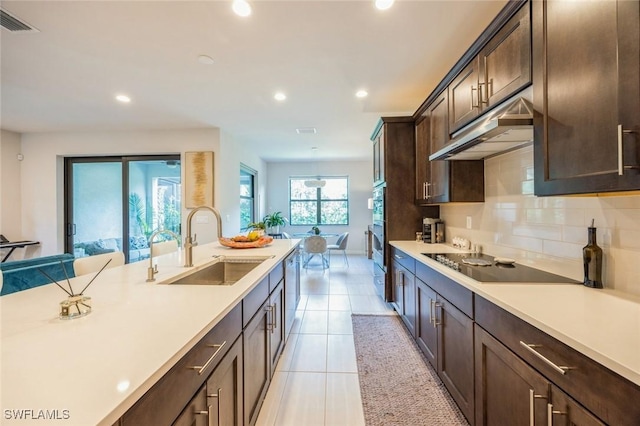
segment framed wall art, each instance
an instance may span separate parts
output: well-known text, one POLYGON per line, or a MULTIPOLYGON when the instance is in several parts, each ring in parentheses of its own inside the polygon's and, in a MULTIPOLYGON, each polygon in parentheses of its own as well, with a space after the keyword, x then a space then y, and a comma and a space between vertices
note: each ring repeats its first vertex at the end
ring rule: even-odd
POLYGON ((201 206, 205 206, 214 207, 214 153, 210 151, 202 151, 200 152, 185 152, 185 207, 189 209, 201 206))

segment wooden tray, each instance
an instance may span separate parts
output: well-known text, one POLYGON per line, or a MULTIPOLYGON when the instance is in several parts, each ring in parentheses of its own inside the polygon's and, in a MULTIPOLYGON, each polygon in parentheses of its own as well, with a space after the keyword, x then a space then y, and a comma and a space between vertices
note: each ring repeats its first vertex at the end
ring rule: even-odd
POLYGON ((273 237, 269 236, 262 236, 258 240, 250 242, 236 242, 229 238, 225 238, 223 237, 219 239, 220 244, 226 247, 237 249, 256 248, 263 247, 269 245, 273 241, 273 237))

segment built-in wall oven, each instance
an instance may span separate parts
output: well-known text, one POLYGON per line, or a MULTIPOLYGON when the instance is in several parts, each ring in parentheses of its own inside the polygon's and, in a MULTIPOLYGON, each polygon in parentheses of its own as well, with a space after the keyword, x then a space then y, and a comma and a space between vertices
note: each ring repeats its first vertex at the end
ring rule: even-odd
POLYGON ((386 185, 384 183, 375 187, 373 191, 373 223, 372 232, 373 236, 372 247, 372 256, 374 263, 374 284, 379 295, 386 300, 385 287, 386 266, 385 263, 385 248, 386 244, 385 237, 385 229, 384 206, 386 185))

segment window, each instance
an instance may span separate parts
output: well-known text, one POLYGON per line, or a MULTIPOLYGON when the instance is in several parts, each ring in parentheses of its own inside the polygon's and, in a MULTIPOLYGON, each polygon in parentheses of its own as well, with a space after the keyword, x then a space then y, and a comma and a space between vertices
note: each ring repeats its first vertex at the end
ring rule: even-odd
POLYGON ((291 225, 349 225, 348 204, 348 177, 319 177, 327 183, 322 187, 310 187, 304 184, 310 179, 306 177, 290 177, 290 221, 291 225))
POLYGON ((241 164, 240 175, 240 229, 244 229, 248 227, 249 223, 255 222, 255 179, 256 171, 249 168, 241 164))

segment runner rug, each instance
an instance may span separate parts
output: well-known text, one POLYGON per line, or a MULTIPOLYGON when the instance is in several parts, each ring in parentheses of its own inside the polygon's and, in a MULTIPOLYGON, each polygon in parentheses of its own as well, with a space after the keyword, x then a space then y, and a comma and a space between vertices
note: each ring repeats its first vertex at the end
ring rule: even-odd
POLYGON ((366 425, 375 426, 405 425, 410 426, 422 425, 437 426, 469 425, 442 383, 408 332, 399 316, 379 315, 352 315, 353 330, 360 386, 366 425))

